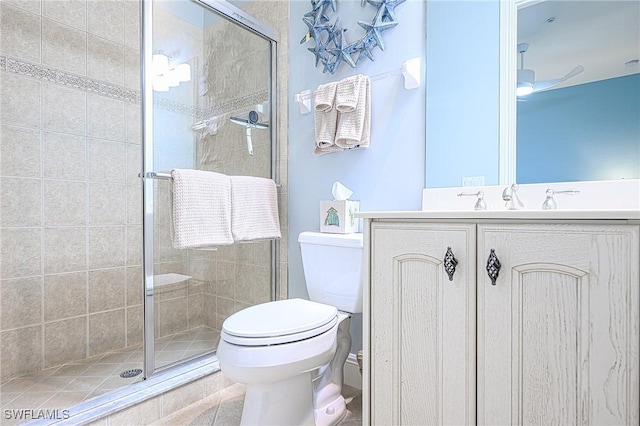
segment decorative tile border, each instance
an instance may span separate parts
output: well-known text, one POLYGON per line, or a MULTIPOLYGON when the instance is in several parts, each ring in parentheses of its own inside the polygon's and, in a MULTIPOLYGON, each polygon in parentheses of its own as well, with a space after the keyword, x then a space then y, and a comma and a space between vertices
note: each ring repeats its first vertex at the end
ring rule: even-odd
POLYGON ((217 105, 215 105, 203 111, 204 116, 200 118, 217 116, 234 111, 240 110, 244 110, 249 108, 253 109, 257 105, 266 102, 269 98, 269 90, 265 90, 239 98, 217 105))
MULTIPOLYGON (((0 55, 0 70, 63 86, 77 89, 118 100, 137 104, 141 103, 141 95, 139 91, 108 83, 60 70, 15 59, 0 55)), ((179 113, 201 119, 251 107, 269 100, 269 91, 265 90, 230 101, 205 109, 183 104, 167 99, 157 98, 153 101, 155 106, 167 111, 179 113)))
POLYGON ((41 81, 57 84, 65 87, 69 87, 127 102, 136 103, 140 103, 140 92, 75 74, 52 68, 6 57, 0 57, 2 70, 8 72, 37 79, 41 81))

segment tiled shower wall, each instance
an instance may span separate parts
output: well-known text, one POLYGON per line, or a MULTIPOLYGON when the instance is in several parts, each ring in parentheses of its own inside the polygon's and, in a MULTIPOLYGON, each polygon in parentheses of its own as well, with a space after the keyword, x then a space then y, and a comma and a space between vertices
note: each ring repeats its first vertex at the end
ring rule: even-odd
POLYGON ((141 159, 139 97, 139 14, 137 1, 4 1, 0 2, 2 71, 1 136, 2 149, 1 286, 1 373, 3 379, 142 342, 141 241, 141 195, 138 174, 141 159))
MULTIPOLYGON (((0 366, 2 380, 73 360, 142 342, 141 242, 141 194, 137 175, 140 165, 139 62, 139 18, 137 1, 98 1, 0 0, 1 40, 0 48, 1 124, 1 269, 0 366)), ((217 252, 189 252, 179 257, 156 258, 157 273, 182 272, 194 277, 185 290, 184 304, 194 303, 187 323, 202 321, 217 329, 227 315, 243 307, 268 298, 268 243, 229 246, 217 252)), ((280 181, 279 202, 283 237, 279 244, 279 297, 286 297, 287 283, 287 57, 288 1, 258 1, 243 5, 245 10, 279 30, 281 41, 278 58, 279 92, 280 181)), ((265 165, 252 165, 226 157, 226 173, 266 175, 265 165)), ((266 140, 254 132, 256 155, 266 150, 266 140)), ((227 127, 242 133, 231 151, 246 149, 243 129, 227 127)), ((167 196, 167 189, 158 191, 159 197, 167 196)))

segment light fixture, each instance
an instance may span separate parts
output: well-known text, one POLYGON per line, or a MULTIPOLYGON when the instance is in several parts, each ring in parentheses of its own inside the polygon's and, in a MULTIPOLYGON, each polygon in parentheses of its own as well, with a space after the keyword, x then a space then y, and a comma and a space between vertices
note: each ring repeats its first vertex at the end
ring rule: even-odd
POLYGON ((525 96, 533 92, 535 87, 534 80, 535 82, 535 74, 533 70, 527 69, 517 69, 517 81, 516 96, 525 96))
POLYGON ((191 69, 190 64, 186 63, 179 64, 174 67, 170 67, 170 58, 161 51, 152 55, 152 63, 154 75, 153 82, 153 91, 166 92, 172 87, 177 87, 182 82, 187 82, 191 80, 191 69))
POLYGON ((528 43, 522 43, 517 46, 520 57, 520 67, 517 71, 517 80, 516 95, 519 97, 528 95, 534 91, 535 87, 535 72, 530 69, 524 69, 524 54, 528 48, 528 43))

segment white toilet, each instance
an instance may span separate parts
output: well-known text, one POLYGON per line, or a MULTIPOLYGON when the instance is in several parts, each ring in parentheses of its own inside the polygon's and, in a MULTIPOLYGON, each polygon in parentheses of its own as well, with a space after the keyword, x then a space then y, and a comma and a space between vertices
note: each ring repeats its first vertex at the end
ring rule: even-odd
POLYGON ((224 321, 217 353, 220 366, 225 376, 234 381, 247 384, 241 425, 335 425, 346 415, 346 405, 341 393, 343 382, 343 368, 351 347, 351 338, 349 330, 350 314, 362 312, 362 288, 361 275, 363 239, 361 234, 331 234, 312 232, 304 232, 299 235, 306 284, 311 301, 302 299, 290 299, 264 303, 247 308, 232 315, 224 321))

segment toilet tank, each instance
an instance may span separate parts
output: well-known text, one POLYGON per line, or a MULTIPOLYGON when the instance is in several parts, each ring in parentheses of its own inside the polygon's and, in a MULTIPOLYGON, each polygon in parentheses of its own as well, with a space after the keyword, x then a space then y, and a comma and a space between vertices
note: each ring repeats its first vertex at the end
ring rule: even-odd
POLYGON ((362 233, 344 234, 333 234, 314 232, 302 232, 298 239, 301 249, 303 266, 306 284, 310 300, 334 306, 341 311, 351 313, 362 313, 362 289, 363 237, 362 233))

